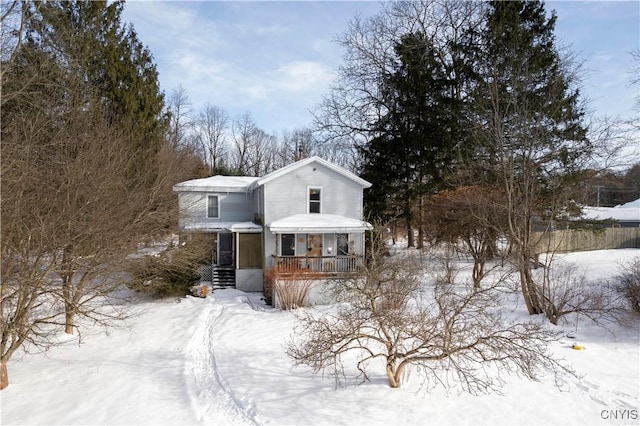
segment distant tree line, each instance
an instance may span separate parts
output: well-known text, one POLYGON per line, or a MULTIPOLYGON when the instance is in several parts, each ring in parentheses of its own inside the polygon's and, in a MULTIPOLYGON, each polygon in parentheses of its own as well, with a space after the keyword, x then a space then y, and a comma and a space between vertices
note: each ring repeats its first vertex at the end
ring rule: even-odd
POLYGON ((291 163, 317 154, 327 160, 353 168, 348 162, 344 149, 340 144, 326 143, 309 127, 292 130, 283 130, 280 135, 270 134, 261 129, 248 111, 235 117, 231 117, 224 107, 208 103, 200 110, 194 108, 185 89, 181 86, 172 90, 169 96, 167 108, 170 115, 170 141, 173 146, 180 149, 189 150, 203 162, 203 168, 200 172, 201 177, 219 174, 228 175, 262 176, 291 163))
POLYGON ((623 171, 608 170, 596 171, 592 171, 593 176, 586 179, 583 183, 583 194, 579 201, 584 205, 602 207, 612 207, 636 200, 640 198, 640 163, 636 163, 629 168, 623 171))

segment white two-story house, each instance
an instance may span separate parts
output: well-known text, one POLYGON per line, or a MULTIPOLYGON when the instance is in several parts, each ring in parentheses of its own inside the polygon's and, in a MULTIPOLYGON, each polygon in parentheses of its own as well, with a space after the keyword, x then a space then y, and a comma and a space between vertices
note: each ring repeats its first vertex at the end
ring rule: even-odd
POLYGON ((178 183, 173 187, 179 197, 180 218, 179 223, 181 234, 187 237, 195 233, 209 233, 216 243, 212 258, 212 283, 220 285, 232 285, 243 291, 262 291, 265 272, 274 269, 291 273, 298 271, 313 271, 316 277, 356 272, 361 266, 365 251, 365 231, 372 227, 363 218, 363 190, 371 184, 352 173, 318 157, 311 157, 291 164, 262 177, 215 176, 178 183))

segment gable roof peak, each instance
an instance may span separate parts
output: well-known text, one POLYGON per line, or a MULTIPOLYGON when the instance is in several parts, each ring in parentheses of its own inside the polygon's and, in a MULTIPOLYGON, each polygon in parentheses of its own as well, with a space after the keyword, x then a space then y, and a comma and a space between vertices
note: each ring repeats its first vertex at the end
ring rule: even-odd
POLYGON ((312 156, 287 165, 258 179, 250 185, 252 190, 272 180, 312 163, 316 163, 324 166, 356 182, 365 188, 369 188, 372 184, 349 171, 326 160, 325 160, 318 156, 312 156))

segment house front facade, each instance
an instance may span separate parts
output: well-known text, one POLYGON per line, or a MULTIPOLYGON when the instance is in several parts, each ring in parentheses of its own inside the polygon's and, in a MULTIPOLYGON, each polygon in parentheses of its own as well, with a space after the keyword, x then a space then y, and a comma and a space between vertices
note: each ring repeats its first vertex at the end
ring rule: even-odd
POLYGON ((173 186, 179 197, 180 219, 179 225, 182 236, 188 238, 198 233, 213 238, 214 248, 212 253, 210 279, 213 284, 233 286, 244 291, 264 291, 264 275, 271 271, 293 275, 312 271, 314 277, 326 277, 357 272, 361 266, 365 251, 365 232, 372 226, 363 220, 363 190, 371 186, 369 182, 344 169, 318 157, 311 157, 294 163, 262 177, 244 177, 216 176, 179 183, 173 186))

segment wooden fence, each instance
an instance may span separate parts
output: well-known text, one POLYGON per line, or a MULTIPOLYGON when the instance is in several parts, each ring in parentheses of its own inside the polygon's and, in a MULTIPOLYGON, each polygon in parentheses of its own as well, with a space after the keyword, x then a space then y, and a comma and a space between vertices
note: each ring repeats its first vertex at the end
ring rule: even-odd
POLYGON ((535 233, 534 238, 539 239, 536 251, 540 253, 555 250, 562 252, 597 250, 627 248, 640 248, 640 227, 635 228, 603 228, 591 230, 560 230, 544 233, 535 233))

